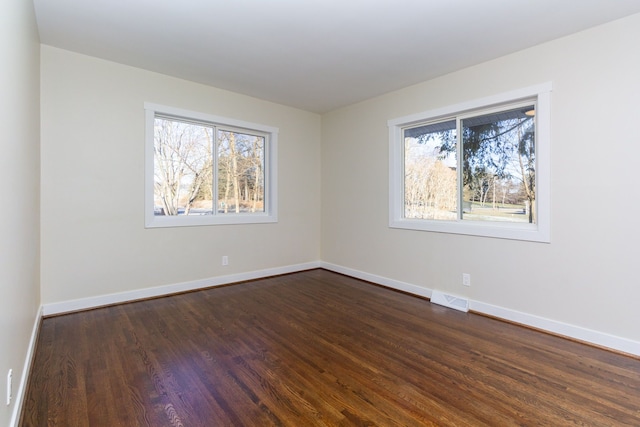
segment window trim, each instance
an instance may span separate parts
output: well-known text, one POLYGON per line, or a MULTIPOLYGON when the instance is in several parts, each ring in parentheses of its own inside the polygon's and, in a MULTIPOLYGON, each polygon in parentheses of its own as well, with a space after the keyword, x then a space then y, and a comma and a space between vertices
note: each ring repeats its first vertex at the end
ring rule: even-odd
POLYGON ((389 228, 395 228, 488 237, 550 243, 550 237, 550 99, 552 83, 545 83, 474 100, 389 120, 389 228), (404 218, 404 183, 403 128, 422 123, 462 117, 475 112, 481 114, 487 110, 500 107, 527 100, 533 100, 536 105, 536 169, 537 187, 536 191, 537 217, 536 224, 485 222, 457 219, 449 221, 443 220, 409 219, 404 218))
POLYGON ((145 102, 144 106, 145 114, 145 197, 144 204, 145 228, 218 225, 233 224, 245 224, 274 223, 278 221, 277 206, 277 146, 279 129, 275 127, 234 119, 145 102), (206 215, 180 216, 155 216, 154 211, 154 123, 156 116, 194 122, 229 129, 265 134, 265 159, 264 212, 244 213, 233 213, 206 215))

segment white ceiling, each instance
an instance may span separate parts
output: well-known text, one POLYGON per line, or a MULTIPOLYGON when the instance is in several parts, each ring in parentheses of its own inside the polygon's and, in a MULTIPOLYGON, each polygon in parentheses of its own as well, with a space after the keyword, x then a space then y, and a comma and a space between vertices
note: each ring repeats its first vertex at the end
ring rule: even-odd
POLYGON ((193 81, 310 111, 321 113, 410 85, 619 18, 640 12, 640 0, 34 0, 41 43, 193 81))

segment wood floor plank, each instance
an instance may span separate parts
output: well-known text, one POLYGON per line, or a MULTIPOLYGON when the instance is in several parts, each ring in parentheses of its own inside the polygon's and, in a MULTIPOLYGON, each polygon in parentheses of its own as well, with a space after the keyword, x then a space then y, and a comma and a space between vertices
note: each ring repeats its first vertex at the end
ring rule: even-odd
POLYGON ((321 269, 43 319, 20 422, 22 426, 457 426, 583 425, 594 426, 640 425, 640 360, 478 315, 451 310, 411 296, 321 269))

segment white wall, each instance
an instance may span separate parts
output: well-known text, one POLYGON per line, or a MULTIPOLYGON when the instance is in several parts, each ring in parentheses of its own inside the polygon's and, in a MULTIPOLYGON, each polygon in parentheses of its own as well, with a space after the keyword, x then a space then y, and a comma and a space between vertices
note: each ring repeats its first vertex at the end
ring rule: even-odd
POLYGON ((30 339, 39 307, 39 129, 39 43, 32 2, 20 0, 8 0, 0 2, 0 57, 3 61, 0 69, 0 180, 2 184, 0 218, 0 425, 9 425, 12 415, 17 413, 16 401, 28 351, 30 339), (9 369, 13 369, 13 402, 9 407, 5 404, 6 394, 5 390, 6 378, 9 369))
POLYGON ((42 45, 42 189, 42 298, 44 304, 98 296, 318 261, 320 248, 320 116, 202 85, 42 45), (277 224, 241 225, 144 229, 144 102, 149 102, 276 127, 280 129, 278 142, 279 220, 277 224), (222 255, 229 256, 229 266, 221 266, 222 255))
POLYGON ((640 156, 639 109, 640 89, 640 14, 463 70, 324 115, 322 125, 322 261, 382 278, 468 297, 476 301, 630 340, 640 342, 640 285, 635 264, 639 237, 640 200, 636 179, 640 156), (551 125, 552 187, 552 243, 546 244, 395 229, 388 228, 388 120, 403 116, 550 81, 553 85, 551 125), (472 287, 462 287, 461 273, 471 273, 472 287))

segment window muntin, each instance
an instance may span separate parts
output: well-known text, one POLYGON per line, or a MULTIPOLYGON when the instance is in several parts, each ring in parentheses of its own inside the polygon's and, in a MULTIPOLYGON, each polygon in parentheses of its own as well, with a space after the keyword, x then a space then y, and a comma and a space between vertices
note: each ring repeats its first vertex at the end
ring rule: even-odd
POLYGON ((277 129, 249 123, 165 107, 146 104, 147 124, 146 227, 271 222, 276 222, 275 157, 277 129))
POLYGON ((390 139, 390 227, 549 242, 549 119, 550 83, 484 99, 389 121, 390 139))

